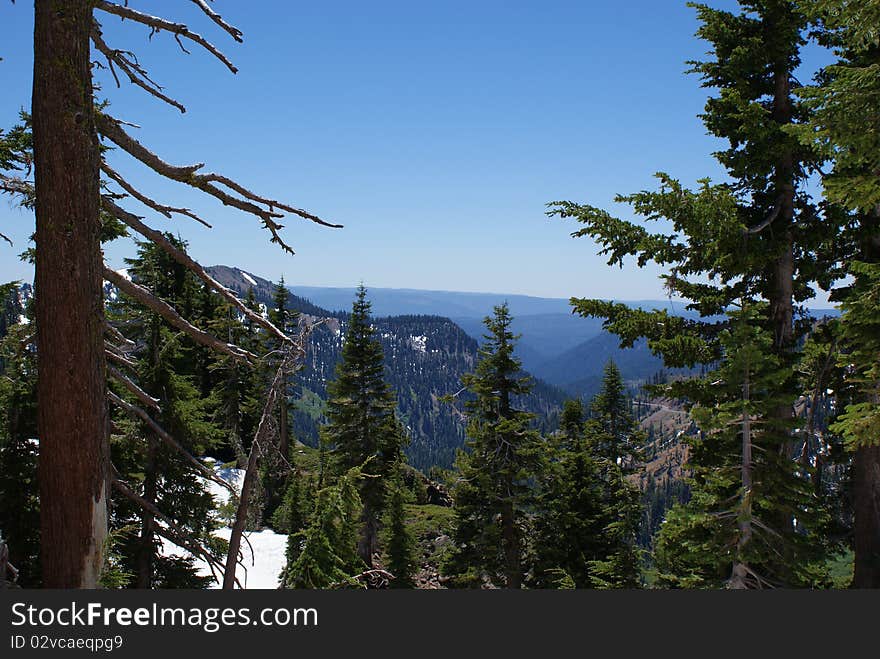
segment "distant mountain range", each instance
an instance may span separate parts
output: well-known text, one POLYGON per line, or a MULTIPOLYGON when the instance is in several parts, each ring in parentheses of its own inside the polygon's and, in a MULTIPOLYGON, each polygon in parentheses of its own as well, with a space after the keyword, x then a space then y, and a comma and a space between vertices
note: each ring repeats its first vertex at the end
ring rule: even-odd
MULTIPOLYGON (((409 431, 411 441, 406 451, 410 464, 424 471, 435 465, 448 468, 465 439, 465 421, 461 413, 462 402, 467 393, 462 393, 456 409, 439 399, 444 395, 460 393, 462 375, 473 370, 477 360, 478 342, 446 317, 424 314, 402 314, 374 317, 373 322, 386 356, 386 378, 397 394, 400 417, 409 431)), ((327 393, 327 383, 335 377, 335 365, 339 362, 348 316, 347 310, 325 310, 298 295, 291 294, 288 300, 289 308, 325 320, 313 333, 306 365, 297 375, 293 416, 295 436, 309 445, 316 446, 327 393)), ((543 431, 553 431, 558 423, 558 413, 567 394, 557 388, 536 379, 532 392, 518 401, 520 407, 536 414, 538 427, 543 431)), ((271 282, 235 268, 217 265, 207 270, 220 282, 243 297, 253 288, 256 301, 269 305, 275 288, 271 282)))

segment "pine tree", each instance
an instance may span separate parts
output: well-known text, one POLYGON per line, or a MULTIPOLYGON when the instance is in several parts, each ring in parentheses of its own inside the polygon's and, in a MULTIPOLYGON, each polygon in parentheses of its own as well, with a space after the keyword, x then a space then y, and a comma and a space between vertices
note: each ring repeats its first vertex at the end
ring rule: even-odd
POLYGON ((605 541, 602 535, 604 526, 603 509, 604 490, 598 466, 587 445, 584 405, 579 401, 569 400, 564 403, 559 432, 551 444, 553 450, 540 482, 540 490, 537 509, 538 517, 536 524, 534 585, 538 587, 561 587, 562 581, 568 581, 573 588, 590 588, 594 584, 590 568, 591 562, 604 556, 605 541))
POLYGON ((359 587, 358 583, 353 579, 361 570, 364 563, 356 551, 362 508, 359 492, 359 482, 363 476, 360 468, 353 468, 338 478, 334 484, 319 490, 306 527, 290 535, 288 542, 287 564, 282 575, 283 588, 298 589, 324 589, 334 587, 359 587))
MULTIPOLYGON (((160 411, 154 411, 154 420, 180 444, 194 455, 200 455, 221 440, 221 432, 210 420, 209 401, 203 398, 197 384, 198 370, 193 347, 159 317, 122 296, 114 319, 124 325, 130 338, 142 347, 138 360, 137 380, 140 386, 157 399, 160 411)), ((209 547, 216 544, 212 536, 215 526, 211 513, 214 504, 201 476, 166 445, 149 425, 120 419, 118 426, 127 429, 126 438, 113 441, 114 464, 133 480, 140 481, 140 495, 209 547)), ((120 545, 120 552, 130 572, 135 575, 134 586, 141 588, 205 587, 210 580, 199 576, 192 560, 170 557, 160 552, 157 522, 149 511, 133 507, 127 499, 121 499, 114 510, 113 527, 119 530, 137 520, 138 536, 125 538, 120 545)), ((140 243, 137 258, 127 260, 129 276, 192 316, 199 288, 194 276, 152 243, 140 243)), ((186 249, 183 242, 168 236, 180 250, 186 249)), ((121 389, 118 395, 127 396, 121 389)))
POLYGON ((465 403, 468 416, 466 451, 460 453, 456 461, 460 475, 454 491, 456 552, 445 570, 465 585, 479 586, 481 572, 495 584, 520 589, 524 575, 524 536, 528 513, 534 498, 532 483, 541 471, 540 434, 530 427, 535 416, 514 408, 514 397, 526 394, 530 388, 530 380, 521 376, 521 365, 514 355, 516 337, 511 330, 511 317, 506 303, 494 308, 494 315, 483 320, 488 330, 474 372, 463 376, 463 383, 473 397, 465 403))
POLYGON ((402 468, 398 466, 389 484, 388 491, 388 500, 386 505, 387 515, 385 541, 386 568, 394 577, 390 584, 394 588, 414 588, 414 576, 418 567, 415 552, 415 543, 407 526, 405 505, 408 499, 409 491, 405 488, 402 476, 402 468))
POLYGON ((36 359, 33 349, 25 344, 32 331, 33 311, 22 309, 18 301, 18 282, 0 287, 0 299, 4 304, 0 331, 0 533, 9 550, 9 560, 19 571, 17 584, 23 587, 37 587, 41 584, 38 486, 37 482, 36 405, 36 359))
POLYGON ((641 582, 640 556, 637 544, 637 535, 642 513, 639 490, 629 479, 642 459, 640 448, 644 438, 632 416, 632 401, 628 396, 619 370, 613 361, 609 361, 604 370, 603 387, 591 403, 591 417, 586 426, 587 443, 595 457, 602 485, 601 537, 603 541, 602 554, 589 563, 592 586, 600 588, 637 588, 641 582))
POLYGON ((877 329, 876 316, 877 265, 880 261, 880 183, 877 176, 880 136, 877 127, 880 122, 880 48, 876 28, 880 15, 880 1, 844 2, 837 0, 810 0, 802 3, 819 24, 819 41, 835 51, 838 60, 822 71, 815 86, 800 90, 805 102, 813 111, 809 122, 795 131, 805 144, 818 148, 834 165, 822 178, 825 196, 831 203, 828 213, 838 212, 844 216, 843 230, 834 242, 839 260, 849 264, 847 271, 853 283, 835 291, 834 299, 843 302, 844 309, 841 365, 853 370, 855 377, 848 389, 850 400, 840 400, 847 408, 837 428, 843 433, 853 456, 853 493, 855 565, 853 587, 880 588, 880 514, 875 503, 880 499, 880 448, 877 433, 868 431, 878 418, 876 351, 872 352, 877 329))
MULTIPOLYGON (((763 558, 776 585, 815 585, 811 570, 826 549, 822 542, 806 548, 799 540, 811 520, 821 525, 821 500, 802 486, 812 472, 790 468, 796 426, 792 404, 800 393, 794 373, 799 344, 811 326, 810 318, 796 317, 795 305, 812 297, 814 282, 828 290, 841 271, 825 246, 839 229, 833 218, 821 218, 806 191, 807 176, 822 160, 815 150, 799 143, 791 128, 809 116, 809 109, 792 95, 806 20, 791 1, 779 0, 740 3, 743 11, 736 13, 695 5, 702 24, 698 34, 713 45, 712 60, 693 63, 705 86, 718 89, 718 95, 708 100, 703 120, 711 134, 728 141, 728 148, 716 154, 731 180, 720 186, 703 179, 693 192, 667 174, 659 174, 661 189, 617 198, 649 221, 668 220, 673 231, 654 234, 638 223, 620 220, 598 208, 566 202, 554 204, 551 213, 576 218, 586 226, 573 235, 596 239, 613 265, 633 256, 641 267, 652 261, 666 270, 663 278, 670 293, 691 301, 686 307, 701 314, 698 320, 596 300, 577 300, 575 310, 582 315, 606 318, 605 327, 620 337, 622 347, 630 347, 641 336, 668 367, 724 368, 731 355, 719 337, 735 323, 726 312, 739 303, 761 311, 762 317, 755 321, 771 340, 762 359, 785 376, 761 403, 776 403, 766 414, 766 430, 755 441, 754 454, 781 456, 764 471, 767 512, 763 521, 779 541, 763 558)), ((709 372, 707 377, 664 385, 659 390, 713 410, 742 399, 739 390, 728 389, 723 402, 710 386, 717 374, 709 372)), ((730 511, 729 502, 698 479, 692 484, 694 505, 675 514, 662 527, 661 536, 680 536, 683 531, 670 522, 702 514, 723 515, 730 511)), ((707 440, 691 454, 690 465, 698 471, 703 465, 729 475, 742 471, 744 454, 727 452, 723 445, 707 440)), ((726 543, 715 526, 700 528, 708 547, 718 548, 726 543)), ((704 566, 685 564, 688 554, 675 557, 680 578, 688 579, 704 566)), ((718 586, 730 575, 730 565, 712 577, 718 586)), ((704 418, 703 439, 717 423, 704 418)), ((661 538, 660 546, 675 546, 661 538)))
POLYGON ((366 298, 366 288, 359 286, 351 314, 348 318, 341 360, 336 369, 336 379, 328 385, 327 417, 328 423, 323 430, 325 441, 332 447, 337 473, 344 473, 352 468, 363 467, 363 479, 360 486, 360 495, 363 505, 362 526, 357 550, 364 563, 371 567, 378 544, 379 519, 386 500, 386 480, 400 458, 405 438, 395 414, 396 398, 385 380, 384 355, 383 350, 370 323, 370 304, 366 298))

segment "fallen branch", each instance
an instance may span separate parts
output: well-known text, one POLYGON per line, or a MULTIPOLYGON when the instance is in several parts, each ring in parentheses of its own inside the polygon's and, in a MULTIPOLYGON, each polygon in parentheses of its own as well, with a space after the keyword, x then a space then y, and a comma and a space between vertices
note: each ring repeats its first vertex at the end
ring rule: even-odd
POLYGON ((210 568, 215 579, 217 579, 217 572, 224 574, 224 565, 200 542, 192 538, 190 533, 180 527, 172 520, 165 515, 153 504, 136 493, 116 475, 111 480, 112 485, 125 497, 164 523, 165 527, 156 524, 155 529, 158 534, 182 548, 187 550, 194 556, 203 558, 210 568))

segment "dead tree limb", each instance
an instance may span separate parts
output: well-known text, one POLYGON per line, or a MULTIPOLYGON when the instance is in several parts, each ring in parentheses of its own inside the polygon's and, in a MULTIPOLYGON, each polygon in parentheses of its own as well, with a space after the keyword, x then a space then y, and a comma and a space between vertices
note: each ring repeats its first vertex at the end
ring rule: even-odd
MULTIPOLYGON (((143 404, 161 413, 161 408, 158 400, 152 397, 131 380, 108 363, 107 368, 108 374, 115 380, 121 384, 143 404)), ((108 350, 105 354, 111 355, 108 350)))
POLYGON ((233 64, 219 49, 199 34, 190 30, 188 26, 182 23, 177 23, 141 12, 125 6, 100 0, 94 1, 94 7, 124 19, 128 19, 146 26, 150 28, 150 35, 163 31, 173 34, 183 52, 189 53, 183 45, 181 38, 189 40, 197 44, 219 60, 233 73, 237 73, 238 69, 233 64))
POLYGON ((130 281, 105 265, 103 275, 105 280, 115 285, 124 293, 137 300, 197 342, 247 364, 258 360, 256 355, 233 344, 225 343, 208 333, 194 326, 178 314, 176 310, 165 302, 155 296, 148 290, 130 281))
POLYGON ((199 461, 193 456, 154 420, 150 416, 146 411, 126 401, 112 392, 108 391, 109 400, 124 410, 128 414, 141 420, 164 442, 174 450, 184 457, 184 459, 194 467, 206 478, 220 485, 234 494, 236 493, 234 486, 219 476, 211 469, 199 461))
POLYGON ((186 166, 175 166, 164 161, 131 136, 123 129, 120 121, 106 114, 98 113, 96 119, 99 132, 107 139, 157 173, 167 178, 201 190, 214 197, 225 205, 236 208, 259 218, 271 235, 271 242, 277 244, 287 252, 293 254, 293 249, 281 238, 279 231, 284 227, 275 220, 285 217, 277 209, 287 212, 321 225, 332 228, 341 228, 341 225, 329 223, 306 211, 277 201, 260 196, 227 177, 214 173, 197 174, 204 166, 204 162, 186 166), (240 195, 235 196, 221 188, 220 184, 240 195))
POLYGON ((302 329, 298 342, 288 347, 269 388, 261 417, 251 447, 239 498, 239 503, 229 542, 229 546, 226 563, 226 571, 223 589, 234 589, 235 566, 238 560, 241 539, 244 532, 249 512, 250 502, 256 482, 259 477, 258 466, 260 455, 266 452, 274 412, 279 398, 283 393, 286 375, 292 371, 305 354, 305 344, 311 331, 311 325, 302 329))
MULTIPOLYGON (((104 161, 102 161, 102 170, 130 195, 146 206, 161 214, 167 218, 171 219, 173 214, 179 214, 192 218, 207 227, 212 228, 210 224, 189 209, 169 206, 161 204, 143 194, 135 188, 104 161)), ((106 200, 111 201, 109 198, 105 197, 106 200)))
POLYGON ((197 276, 207 285, 254 323, 262 327, 284 343, 290 342, 291 338, 286 335, 268 320, 248 307, 228 289, 218 282, 206 272, 202 266, 191 258, 184 252, 173 245, 164 235, 142 223, 139 217, 123 209, 111 199, 105 197, 102 201, 105 210, 134 230, 161 248, 170 256, 197 276))
POLYGON ((155 525, 156 532, 178 546, 188 551, 194 556, 202 558, 207 563, 215 578, 219 581, 217 573, 224 574, 224 567, 221 561, 215 556, 186 530, 182 528, 158 509, 155 505, 142 497, 135 492, 114 473, 111 483, 121 494, 141 508, 146 511, 165 524, 165 526, 155 525))
POLYGON ((243 33, 237 28, 223 20, 221 16, 211 9, 207 3, 203 0, 192 0, 205 14, 219 26, 232 36, 235 41, 242 43, 243 41, 243 33))
POLYGON ((130 82, 153 96, 185 113, 186 109, 181 103, 164 93, 162 87, 150 78, 146 71, 141 67, 133 53, 126 51, 110 48, 103 39, 100 26, 97 21, 91 32, 91 39, 97 49, 106 59, 111 73, 119 88, 120 82, 115 70, 117 66, 128 78, 130 82))

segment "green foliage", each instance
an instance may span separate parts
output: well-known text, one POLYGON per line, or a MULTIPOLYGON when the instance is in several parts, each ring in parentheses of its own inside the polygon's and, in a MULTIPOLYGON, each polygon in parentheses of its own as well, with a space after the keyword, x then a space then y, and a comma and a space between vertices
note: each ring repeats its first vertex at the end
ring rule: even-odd
POLYGON ((385 505, 387 480, 402 456, 402 448, 406 442, 405 431, 395 415, 396 403, 394 394, 385 380, 384 356, 381 344, 375 337, 375 331, 370 323, 370 304, 366 298, 366 291, 362 285, 358 290, 349 321, 342 352, 342 359, 337 366, 335 380, 328 385, 327 422, 322 438, 332 449, 335 472, 340 473, 362 465, 364 477, 360 482, 360 496, 364 506, 363 546, 362 557, 369 565, 377 545, 377 530, 379 517, 385 505))
POLYGON ((307 526, 289 536, 286 567, 281 576, 283 588, 318 589, 349 587, 359 587, 358 582, 352 578, 363 568, 363 563, 356 553, 357 536, 362 505, 358 489, 363 476, 360 466, 349 470, 337 479, 335 483, 319 490, 307 526))
POLYGON ((534 416, 513 407, 513 396, 526 394, 530 386, 528 379, 522 377, 520 363, 514 356, 515 337, 510 330, 511 317, 505 304, 494 308, 494 316, 484 319, 488 332, 474 372, 464 376, 463 382, 473 398, 465 402, 468 418, 467 450, 460 453, 456 462, 460 474, 454 490, 456 520, 454 534, 456 552, 444 568, 461 585, 479 586, 484 574, 493 584, 519 588, 524 575, 523 555, 528 513, 534 502, 533 480, 540 474, 542 466, 541 451, 542 437, 530 426, 534 416))
POLYGON ((412 588, 414 584, 413 578, 418 566, 416 559, 414 540, 406 522, 406 511, 405 506, 409 498, 409 493, 404 484, 400 467, 395 472, 389 486, 388 500, 386 506, 386 518, 384 543, 387 569, 395 577, 390 584, 392 588, 412 588))
POLYGON ((18 584, 24 587, 36 587, 40 585, 39 506, 37 477, 36 386, 36 363, 35 352, 27 341, 33 330, 31 309, 23 309, 19 300, 17 283, 0 286, 0 300, 4 304, 0 318, 0 414, 0 532, 10 551, 9 561, 19 570, 18 584))

